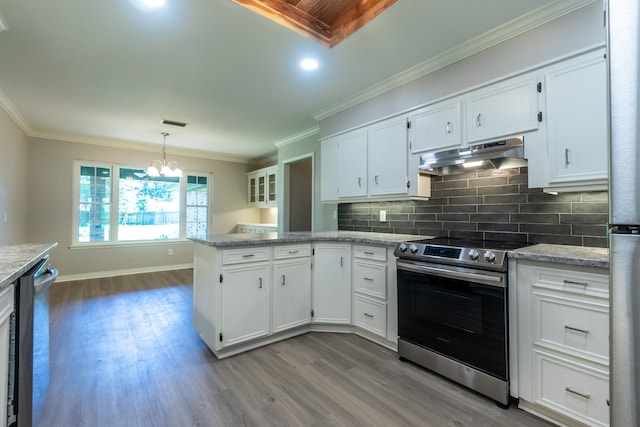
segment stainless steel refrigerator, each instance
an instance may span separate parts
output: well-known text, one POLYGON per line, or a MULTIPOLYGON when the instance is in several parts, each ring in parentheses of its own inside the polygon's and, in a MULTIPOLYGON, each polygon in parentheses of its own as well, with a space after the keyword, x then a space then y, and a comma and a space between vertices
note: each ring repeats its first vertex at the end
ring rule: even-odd
POLYGON ((639 86, 640 0, 607 0, 608 30, 608 53, 610 96, 610 179, 609 198, 610 220, 610 246, 611 314, 610 323, 611 357, 610 397, 611 425, 615 427, 640 426, 640 145, 640 109, 639 86))

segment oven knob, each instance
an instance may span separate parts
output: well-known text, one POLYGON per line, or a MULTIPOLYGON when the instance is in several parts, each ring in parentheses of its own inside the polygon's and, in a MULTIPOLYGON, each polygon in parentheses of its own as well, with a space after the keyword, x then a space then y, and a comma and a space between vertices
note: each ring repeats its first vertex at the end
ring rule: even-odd
POLYGON ((418 246, 414 244, 411 244, 409 248, 412 254, 413 252, 414 254, 418 252, 418 246))
POLYGON ((406 253, 407 248, 408 248, 406 243, 400 243, 399 248, 400 251, 404 253, 405 251, 406 253))
POLYGON ((479 251, 475 249, 471 249, 469 252, 469 257, 473 260, 477 260, 479 257, 479 251))
POLYGON ((486 251, 484 255, 485 260, 489 262, 491 262, 495 261, 496 257, 495 253, 494 253, 491 251, 486 251))

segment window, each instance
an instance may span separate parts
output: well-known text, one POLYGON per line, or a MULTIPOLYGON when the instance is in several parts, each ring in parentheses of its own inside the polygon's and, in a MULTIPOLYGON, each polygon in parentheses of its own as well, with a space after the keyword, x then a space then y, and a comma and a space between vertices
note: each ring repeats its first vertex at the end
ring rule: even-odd
POLYGON ((77 162, 77 203, 74 239, 74 243, 108 243, 174 240, 186 237, 206 237, 209 229, 210 176, 206 174, 191 175, 187 173, 184 178, 148 177, 145 170, 104 164, 100 165, 77 162))

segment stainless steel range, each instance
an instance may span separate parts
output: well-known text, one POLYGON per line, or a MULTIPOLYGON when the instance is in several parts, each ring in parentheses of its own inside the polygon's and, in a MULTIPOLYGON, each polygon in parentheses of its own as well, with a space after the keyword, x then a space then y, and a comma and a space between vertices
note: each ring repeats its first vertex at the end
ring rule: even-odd
POLYGON ((395 250, 397 261, 398 315, 398 351, 401 358, 412 361, 490 397, 506 407, 509 403, 507 250, 525 246, 519 243, 440 239, 425 240, 399 243, 395 250))

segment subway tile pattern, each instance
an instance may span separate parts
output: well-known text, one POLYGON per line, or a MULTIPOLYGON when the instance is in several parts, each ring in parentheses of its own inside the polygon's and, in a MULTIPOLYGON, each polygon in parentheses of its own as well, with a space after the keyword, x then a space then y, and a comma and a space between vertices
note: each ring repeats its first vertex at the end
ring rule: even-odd
POLYGON ((527 168, 517 168, 505 170, 489 170, 432 178, 432 199, 421 201, 403 201, 344 203, 338 205, 338 230, 446 236, 453 238, 465 238, 521 242, 530 244, 543 243, 599 247, 608 247, 607 229, 608 217, 608 192, 587 192, 551 194, 543 193, 541 189, 528 189, 527 168), (380 210, 385 210, 387 214, 386 222, 379 222, 380 210))

